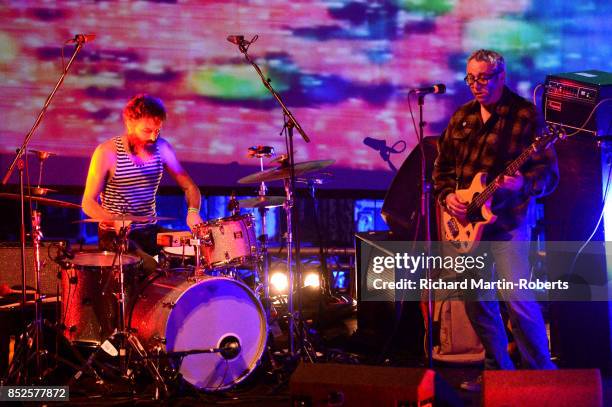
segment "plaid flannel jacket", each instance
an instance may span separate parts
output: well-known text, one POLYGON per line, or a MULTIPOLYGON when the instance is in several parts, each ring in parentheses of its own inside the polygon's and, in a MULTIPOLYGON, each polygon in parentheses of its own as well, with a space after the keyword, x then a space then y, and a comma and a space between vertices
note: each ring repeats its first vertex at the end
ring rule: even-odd
MULTIPOLYGON (((453 115, 438 142, 438 155, 433 169, 434 193, 440 204, 444 204, 446 196, 457 189, 468 188, 475 174, 482 171, 487 172, 488 183, 499 174, 532 143, 539 130, 538 117, 535 106, 512 91, 505 87, 501 98, 486 124, 482 121, 479 104, 475 99, 460 107, 453 115)), ((522 190, 516 192, 500 189, 493 196, 492 211, 499 217, 494 224, 488 226, 490 230, 508 231, 517 227, 525 218, 530 198, 545 196, 554 190, 559 178, 556 154, 552 146, 536 153, 519 169, 525 180, 522 190)))

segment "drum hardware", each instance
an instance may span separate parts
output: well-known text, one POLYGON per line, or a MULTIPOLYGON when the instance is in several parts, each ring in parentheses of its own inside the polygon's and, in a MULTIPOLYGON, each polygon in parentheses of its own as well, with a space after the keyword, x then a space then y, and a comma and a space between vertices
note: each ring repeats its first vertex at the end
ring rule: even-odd
POLYGON ((266 345, 267 325, 262 305, 249 287, 239 281, 222 277, 212 277, 206 276, 187 281, 178 275, 157 276, 143 291, 144 295, 135 302, 130 315, 129 325, 132 330, 136 330, 144 345, 150 352, 149 359, 158 359, 162 370, 171 369, 182 376, 185 381, 200 390, 216 391, 229 389, 248 377, 259 364, 266 345), (165 304, 174 304, 170 308, 165 304))
MULTIPOLYGON (((86 346, 98 346, 112 333, 116 327, 117 312, 115 307, 118 299, 115 293, 119 289, 116 285, 117 254, 113 252, 101 251, 103 252, 77 252, 72 255, 72 259, 64 262, 64 268, 60 278, 62 290, 63 310, 63 323, 66 327, 65 336, 72 344, 86 346)), ((123 258, 124 272, 132 281, 138 275, 138 271, 142 265, 141 259, 136 256, 125 254, 123 258)))
POLYGON ((162 220, 172 220, 176 219, 171 217, 151 216, 145 216, 122 214, 113 214, 113 216, 104 219, 100 218, 92 218, 77 220, 72 223, 97 223, 120 222, 154 222, 162 220))
MULTIPOLYGON (((54 87, 47 98, 32 126, 24 138, 23 142, 2 179, 1 185, 6 186, 15 168, 18 168, 19 178, 20 225, 21 259, 22 291, 22 310, 23 330, 22 341, 19 346, 28 348, 23 350, 23 356, 20 361, 14 361, 10 367, 14 376, 16 376, 15 384, 28 384, 35 382, 40 382, 42 378, 40 341, 41 329, 39 310, 36 306, 34 337, 29 338, 25 317, 26 291, 26 231, 25 218, 26 206, 24 171, 26 167, 26 160, 24 160, 29 142, 40 125, 57 91, 62 84, 84 43, 82 41, 77 43, 71 56, 64 68, 54 87), (34 343, 35 372, 33 382, 28 376, 29 353, 32 351, 28 344, 30 338, 34 343)), ((40 250, 37 246, 35 266, 37 284, 40 282, 40 250)), ((34 222, 41 217, 35 214, 30 214, 34 222)), ((36 301, 39 301, 40 287, 37 286, 36 301)), ((40 234, 32 230, 33 237, 40 234)), ((36 199, 30 197, 30 202, 36 199)), ((9 369, 9 379, 12 373, 9 369)))
POLYGON ((193 236, 192 231, 174 231, 170 232, 161 232, 157 234, 156 239, 157 245, 161 247, 175 247, 184 246, 193 236))
MULTIPOLYGON (((271 305, 269 289, 269 269, 270 259, 268 251, 268 243, 266 215, 268 208, 284 205, 285 197, 273 197, 266 196, 267 191, 267 187, 264 180, 260 180, 259 193, 257 197, 239 201, 241 206, 251 208, 257 208, 260 218, 262 234, 258 238, 260 245, 260 250, 257 264, 259 275, 263 277, 261 287, 263 292, 263 296, 262 300, 267 323, 270 324, 271 320, 271 305)), ((275 154, 274 148, 270 146, 259 146, 255 147, 251 147, 247 150, 250 157, 259 158, 260 169, 260 173, 264 173, 264 167, 263 158, 272 158, 275 154)))
MULTIPOLYGON (((86 371, 93 371, 95 376, 100 377, 92 366, 101 350, 118 359, 119 374, 124 378, 133 378, 133 371, 130 367, 129 359, 130 351, 137 356, 137 360, 143 362, 145 370, 151 375, 156 389, 155 398, 166 397, 168 393, 168 388, 156 365, 149 358, 147 352, 138 339, 126 326, 126 288, 124 262, 128 246, 128 236, 130 228, 129 224, 120 228, 118 232, 117 259, 118 263, 118 291, 115 295, 118 304, 117 327, 111 336, 102 341, 92 353, 86 362, 71 379, 69 384, 74 384, 86 371)), ((122 220, 127 220, 128 216, 124 216, 122 220)))
POLYGON ((289 179, 291 172, 295 172, 295 175, 298 176, 325 168, 333 164, 336 160, 319 160, 315 161, 309 161, 295 164, 292 166, 284 164, 276 168, 270 169, 264 171, 251 174, 238 180, 238 183, 243 184, 248 184, 280 180, 289 179))
POLYGON ((232 190, 229 201, 227 207, 228 212, 233 216, 238 216, 240 212, 240 204, 238 200, 236 198, 236 194, 234 190, 232 190))
MULTIPOLYGON (((48 205, 58 207, 73 209, 81 209, 80 205, 69 202, 47 198, 31 195, 25 195, 23 200, 26 200, 44 205, 48 205)), ((20 200, 20 194, 10 193, 0 193, 0 199, 20 200)))
POLYGON ((248 148, 247 156, 251 158, 259 158, 261 159, 274 157, 275 153, 274 147, 270 146, 263 146, 259 145, 257 146, 253 146, 248 148))
POLYGON ((55 192, 57 192, 57 190, 49 188, 39 187, 33 187, 35 188, 30 188, 31 194, 34 196, 45 196, 50 193, 55 192))
MULTIPOLYGON (((20 356, 12 360, 9 366, 6 381, 9 382, 22 383, 22 377, 24 383, 28 383, 28 365, 31 359, 34 358, 35 364, 35 373, 34 382, 39 383, 43 380, 42 357, 46 357, 48 353, 42 345, 43 341, 41 304, 45 297, 41 295, 41 286, 40 271, 42 267, 40 252, 41 242, 43 235, 41 229, 41 212, 37 210, 32 210, 31 223, 32 221, 32 230, 31 235, 33 242, 35 258, 34 261, 35 285, 34 290, 34 319, 32 323, 27 325, 20 338, 19 347, 15 354, 20 356)), ((27 302, 26 276, 25 273, 25 257, 22 256, 22 299, 21 303, 22 317, 25 326, 25 309, 27 302)), ((24 243, 22 239, 22 245, 25 250, 24 243)))
POLYGON ((38 150, 30 150, 29 153, 36 154, 39 162, 39 176, 37 186, 34 190, 33 194, 41 196, 45 195, 49 192, 57 192, 51 189, 41 187, 43 175, 43 167, 46 160, 51 157, 57 155, 57 154, 50 152, 38 150))
POLYGON ((238 215, 207 221, 193 227, 194 235, 200 240, 199 248, 201 248, 206 267, 210 269, 220 268, 237 265, 245 265, 254 261, 257 259, 257 246, 256 242, 252 216, 248 215, 238 215))
POLYGON ((255 209, 264 208, 271 208, 281 206, 284 204, 285 198, 284 196, 271 196, 259 195, 257 197, 239 200, 240 206, 244 208, 251 208, 255 209))
MULTIPOLYGON (((263 84, 277 101, 283 110, 284 124, 281 133, 285 133, 287 149, 287 156, 280 159, 281 167, 259 172, 242 178, 237 182, 243 184, 279 180, 284 180, 286 198, 284 204, 287 221, 287 244, 289 249, 287 253, 287 266, 289 278, 289 317, 290 321, 289 326, 289 351, 292 357, 297 356, 294 345, 294 320, 302 327, 303 323, 300 319, 299 313, 301 306, 299 295, 297 296, 298 314, 294 311, 293 291, 294 283, 294 273, 292 267, 293 248, 295 243, 297 262, 297 278, 299 287, 301 277, 299 255, 300 246, 298 224, 292 224, 292 213, 295 209, 292 196, 295 189, 296 177, 303 174, 324 168, 332 164, 335 160, 325 160, 307 162, 296 164, 294 160, 293 133, 294 127, 306 142, 310 141, 308 137, 296 119, 286 106, 279 94, 275 91, 270 82, 266 79, 258 65, 248 56, 248 47, 257 39, 257 35, 249 42, 241 40, 238 44, 239 50, 244 56, 247 62, 251 64, 259 76, 263 84)), ((304 347, 304 338, 300 335, 300 349, 304 351, 302 356, 314 360, 309 350, 304 347)), ((303 331, 300 327, 297 331, 303 331)))

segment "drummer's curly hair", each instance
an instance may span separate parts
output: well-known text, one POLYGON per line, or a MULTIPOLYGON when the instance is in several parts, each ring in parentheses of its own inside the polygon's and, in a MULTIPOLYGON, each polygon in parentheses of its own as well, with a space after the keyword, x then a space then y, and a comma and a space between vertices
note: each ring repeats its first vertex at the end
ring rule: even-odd
POLYGON ((146 117, 157 118, 165 122, 166 118, 166 110, 161 100, 155 97, 145 94, 138 94, 131 99, 126 105, 123 111, 123 116, 124 120, 137 120, 146 117))

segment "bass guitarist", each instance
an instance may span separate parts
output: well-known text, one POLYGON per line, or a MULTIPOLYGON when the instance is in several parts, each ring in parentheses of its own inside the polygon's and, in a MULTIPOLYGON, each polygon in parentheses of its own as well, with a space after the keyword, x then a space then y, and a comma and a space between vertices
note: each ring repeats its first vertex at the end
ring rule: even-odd
MULTIPOLYGON (((477 173, 486 171, 488 183, 498 175, 534 141, 538 128, 536 107, 506 87, 505 59, 498 53, 488 50, 477 50, 468 57, 465 81, 475 98, 460 107, 452 116, 438 143, 438 155, 434 165, 434 193, 443 210, 464 223, 469 223, 468 202, 456 191, 468 188, 477 173)), ((481 237, 482 243, 480 250, 487 250, 495 263, 495 279, 513 281, 530 276, 529 253, 530 228, 527 219, 527 209, 534 199, 551 193, 558 181, 558 169, 555 151, 552 147, 535 152, 515 173, 498 178, 499 187, 487 209, 497 217, 494 222, 485 226, 481 237)), ((555 365, 551 362, 543 317, 538 303, 521 293, 518 300, 511 289, 496 293, 506 302, 515 340, 521 355, 523 368, 536 369, 554 369, 555 365)), ((485 369, 515 369, 507 351, 507 336, 497 301, 470 300, 465 302, 466 312, 485 349, 485 369)), ((469 390, 478 390, 479 379, 472 383, 464 383, 462 387, 469 390)))

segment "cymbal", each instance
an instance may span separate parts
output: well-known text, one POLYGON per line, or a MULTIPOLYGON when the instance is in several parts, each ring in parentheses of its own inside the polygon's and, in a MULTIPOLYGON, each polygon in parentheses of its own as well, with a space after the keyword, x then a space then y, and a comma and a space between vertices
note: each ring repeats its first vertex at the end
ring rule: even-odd
POLYGON ((31 149, 27 151, 29 152, 28 153, 37 155, 39 159, 39 160, 43 161, 53 156, 57 156, 57 153, 46 151, 31 149))
POLYGON ((49 188, 41 187, 35 187, 31 189, 33 195, 40 196, 44 196, 52 192, 58 192, 57 190, 49 188))
POLYGON ((257 197, 239 200, 240 207, 245 208, 270 208, 279 206, 283 205, 285 201, 285 197, 281 196, 260 196, 262 197, 257 197))
MULTIPOLYGON (((289 166, 284 166, 275 168, 252 174, 238 180, 239 184, 257 183, 285 179, 290 178, 290 170, 289 166)), ((306 173, 316 171, 329 166, 335 162, 335 160, 319 160, 315 161, 310 161, 294 164, 295 176, 299 176, 306 173)))
POLYGON ((263 146, 259 145, 257 146, 253 146, 248 148, 248 151, 247 156, 251 158, 264 158, 264 157, 268 158, 274 156, 275 152, 274 151, 274 147, 268 146, 263 146))
MULTIPOLYGON (((63 201, 47 198, 35 196, 26 195, 25 199, 45 205, 67 208, 76 209, 81 209, 80 205, 69 202, 63 201)), ((0 199, 4 199, 19 200, 21 195, 13 193, 0 193, 0 199)))
POLYGON ((171 220, 176 219, 171 217, 149 216, 145 216, 129 215, 117 215, 110 218, 105 219, 97 218, 91 218, 75 221, 72 223, 98 223, 119 221, 140 222, 150 222, 162 220, 171 220))

